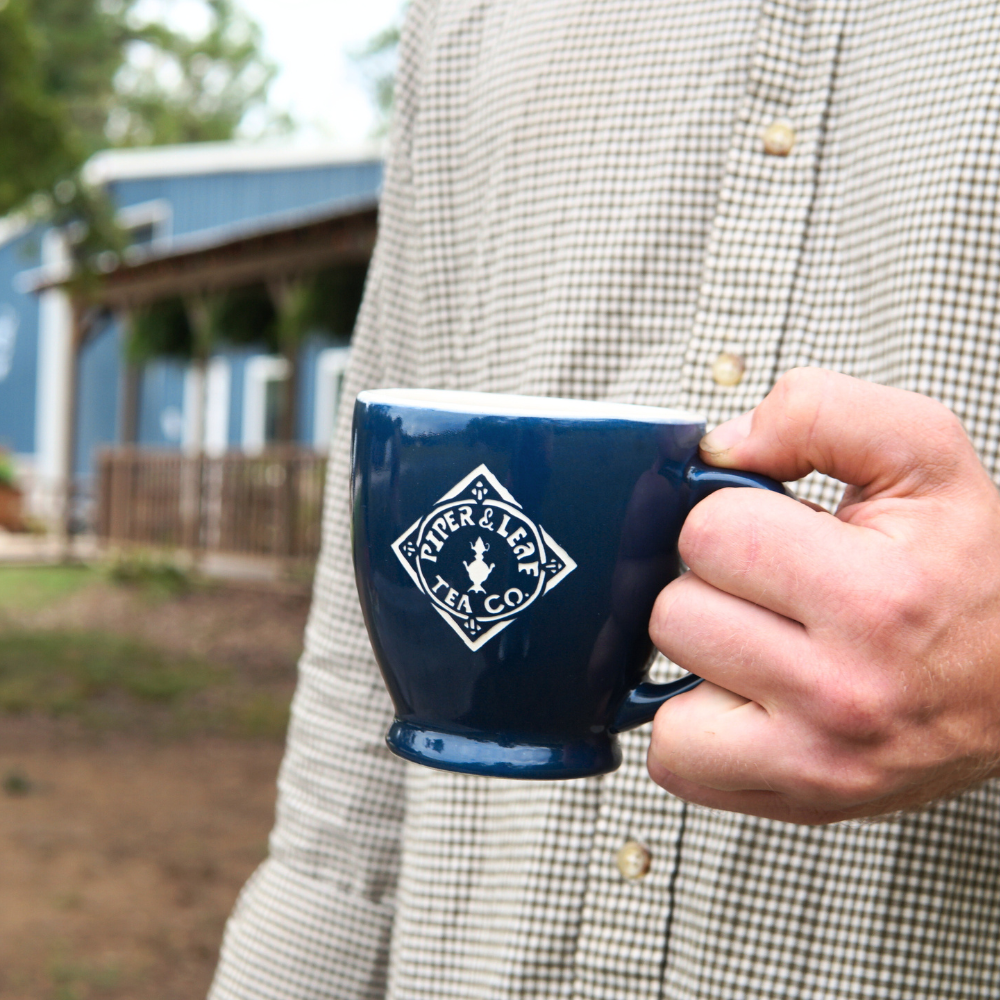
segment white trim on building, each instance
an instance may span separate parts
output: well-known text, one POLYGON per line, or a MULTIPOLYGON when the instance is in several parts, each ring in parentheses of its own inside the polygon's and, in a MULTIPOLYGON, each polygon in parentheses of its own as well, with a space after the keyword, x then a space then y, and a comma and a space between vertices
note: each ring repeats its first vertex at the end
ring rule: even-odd
POLYGON ((192 364, 185 369, 184 376, 182 403, 183 420, 180 443, 183 451, 189 455, 196 455, 201 449, 204 443, 206 402, 205 381, 205 370, 198 365, 192 364))
POLYGON ((0 383, 4 382, 10 373, 12 368, 20 320, 17 310, 10 303, 0 303, 0 383))
POLYGON ((204 449, 208 455, 213 457, 223 454, 229 447, 229 424, 231 381, 231 364, 225 357, 212 357, 208 363, 205 404, 204 435, 204 449))
POLYGON ((115 214, 117 223, 124 229, 133 232, 147 227, 152 230, 152 245, 157 246, 170 239, 172 234, 173 210, 170 200, 158 198, 120 208, 115 214))
POLYGON ((326 349, 320 352, 317 359, 313 435, 313 443, 317 450, 326 452, 330 445, 342 395, 345 374, 350 354, 350 348, 345 346, 326 349))
MULTIPOLYGON (((70 425, 72 315, 70 299, 61 288, 49 288, 39 296, 38 361, 35 426, 36 430, 34 494, 29 501, 32 512, 43 519, 56 521, 63 516, 62 505, 69 473, 67 431, 70 425)), ((46 232, 42 239, 41 254, 43 267, 55 268, 68 266, 70 255, 63 231, 53 229, 46 232)))

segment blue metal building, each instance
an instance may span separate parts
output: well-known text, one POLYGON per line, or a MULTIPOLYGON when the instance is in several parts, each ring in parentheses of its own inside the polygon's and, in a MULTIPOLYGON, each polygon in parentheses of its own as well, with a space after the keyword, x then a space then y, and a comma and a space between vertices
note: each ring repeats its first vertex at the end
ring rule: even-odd
MULTIPOLYGON (((51 286, 34 295, 25 276, 66 264, 65 236, 54 230, 13 218, 0 221, 0 447, 14 451, 38 516, 59 516, 54 508, 66 482, 68 401, 75 397, 73 474, 86 481, 97 448, 123 441, 124 369, 121 328, 112 317, 91 335, 79 354, 74 394, 70 387, 71 313, 65 293, 51 286)), ((379 149, 297 148, 215 143, 99 153, 85 168, 85 180, 106 189, 135 245, 168 254, 173 247, 224 241, 228 235, 274 224, 302 212, 331 211, 377 197, 383 173, 379 149)), ((161 360, 146 365, 140 374, 133 436, 138 445, 173 448, 195 445, 217 452, 232 448, 257 449, 267 444, 272 428, 274 387, 285 377, 282 360, 247 348, 222 351, 210 360, 203 393, 195 393, 195 373, 182 362, 161 360), (198 397, 205 411, 196 418, 191 409, 198 397)), ((330 437, 347 347, 319 331, 304 344, 299 363, 296 439, 322 449, 330 437)))

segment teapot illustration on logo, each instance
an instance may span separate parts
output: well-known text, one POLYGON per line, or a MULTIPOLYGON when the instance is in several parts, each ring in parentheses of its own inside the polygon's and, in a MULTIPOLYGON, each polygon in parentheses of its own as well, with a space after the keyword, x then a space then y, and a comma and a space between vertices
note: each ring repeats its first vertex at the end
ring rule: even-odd
POLYGON ((440 498, 428 513, 414 522, 391 546, 413 583, 431 602, 433 607, 471 650, 478 650, 537 599, 550 591, 576 568, 576 562, 543 528, 529 517, 518 502, 485 465, 480 465, 440 498), (471 562, 465 558, 470 548, 475 555, 471 562), (466 577, 473 584, 468 588, 463 581, 466 577))
POLYGON ((468 592, 476 592, 485 593, 482 583, 487 579, 495 567, 495 564, 486 565, 483 555, 489 550, 490 546, 482 541, 482 537, 477 537, 476 542, 470 546, 475 553, 475 558, 471 565, 463 560, 463 564, 473 585, 468 592))

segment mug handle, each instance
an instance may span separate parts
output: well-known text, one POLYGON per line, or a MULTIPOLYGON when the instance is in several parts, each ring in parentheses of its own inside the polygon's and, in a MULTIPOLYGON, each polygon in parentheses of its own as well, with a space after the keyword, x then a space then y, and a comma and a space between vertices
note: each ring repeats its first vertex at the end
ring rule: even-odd
MULTIPOLYGON (((687 511, 718 489, 732 487, 753 487, 783 494, 794 499, 796 495, 782 483, 768 477, 748 472, 712 467, 695 458, 684 468, 683 477, 687 490, 687 511)), ((609 729, 612 734, 635 728, 652 720, 659 707, 669 699, 694 689, 703 679, 691 673, 674 681, 660 684, 644 681, 628 694, 609 729)))

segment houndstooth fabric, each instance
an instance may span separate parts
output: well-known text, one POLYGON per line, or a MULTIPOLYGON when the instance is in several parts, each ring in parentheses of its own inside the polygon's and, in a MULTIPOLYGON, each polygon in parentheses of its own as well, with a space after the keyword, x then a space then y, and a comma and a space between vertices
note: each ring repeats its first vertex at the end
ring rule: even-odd
MULTIPOLYGON (((399 71, 397 123, 383 199, 381 233, 362 315, 330 475, 325 538, 268 860, 247 884, 229 924, 212 1000, 375 1000, 853 1000, 995 1000, 1000 994, 1000 786, 994 783, 921 813, 872 825, 801 828, 683 805, 652 784, 643 770, 648 729, 624 736, 625 766, 606 778, 539 784, 459 776, 402 764, 383 748, 391 709, 371 659, 350 569, 347 515, 348 427, 353 396, 360 388, 409 385, 605 398, 695 408, 715 423, 756 405, 783 370, 807 363, 930 394, 959 412, 988 468, 1000 473, 1000 4, 981 0, 411 0, 399 71), (646 845, 654 861, 646 878, 626 882, 615 867, 615 852, 629 838, 646 845), (779 118, 794 126, 797 141, 788 157, 765 153, 761 130, 779 118), (735 388, 716 385, 711 366, 721 351, 745 358, 747 374, 735 388)), ((838 486, 813 476, 801 492, 834 503, 838 486)))

